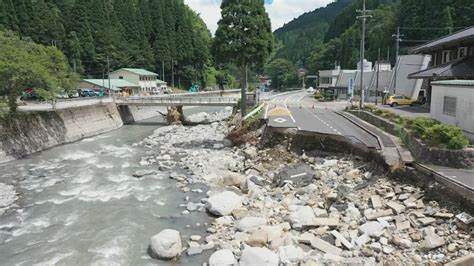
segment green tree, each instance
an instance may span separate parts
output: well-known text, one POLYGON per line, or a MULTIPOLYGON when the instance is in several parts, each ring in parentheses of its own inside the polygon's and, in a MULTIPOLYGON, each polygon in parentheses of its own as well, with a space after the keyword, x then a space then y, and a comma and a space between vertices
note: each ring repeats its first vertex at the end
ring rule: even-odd
POLYGON ((263 0, 223 0, 221 7, 221 13, 222 17, 218 24, 218 28, 215 34, 215 38, 213 46, 213 52, 218 63, 223 63, 232 62, 240 66, 242 74, 242 82, 241 86, 242 94, 241 108, 242 116, 246 114, 246 92, 248 85, 247 73, 249 68, 253 68, 262 67, 272 52, 274 43, 270 20, 265 10, 263 0))
POLYGON ((298 75, 297 68, 294 64, 287 60, 286 59, 278 58, 267 64, 265 68, 265 72, 271 79, 272 87, 278 90, 283 90, 284 88, 288 88, 299 85, 299 79, 298 75))
POLYGON ((54 102, 58 93, 71 88, 76 81, 77 78, 74 73, 70 72, 69 66, 65 57, 57 48, 50 46, 48 47, 40 45, 30 41, 21 40, 18 36, 10 32, 0 32, 0 47, 2 47, 2 53, 0 53, 0 88, 3 88, 5 94, 7 94, 9 107, 11 114, 17 111, 17 97, 26 89, 33 89, 50 101, 54 102))

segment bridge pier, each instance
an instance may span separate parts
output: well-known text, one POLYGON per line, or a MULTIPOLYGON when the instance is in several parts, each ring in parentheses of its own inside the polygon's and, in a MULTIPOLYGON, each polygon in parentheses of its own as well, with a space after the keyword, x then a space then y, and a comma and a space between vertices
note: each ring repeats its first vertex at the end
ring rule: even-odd
POLYGON ((168 124, 181 124, 185 121, 184 120, 183 106, 177 105, 179 106, 170 106, 168 109, 167 116, 167 120, 168 124))

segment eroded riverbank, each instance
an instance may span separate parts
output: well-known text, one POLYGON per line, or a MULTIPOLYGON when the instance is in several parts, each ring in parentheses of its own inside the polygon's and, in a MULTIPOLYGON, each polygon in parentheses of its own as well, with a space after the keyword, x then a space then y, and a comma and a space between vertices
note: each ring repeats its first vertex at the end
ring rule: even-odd
POLYGON ((359 158, 315 153, 297 154, 289 152, 283 142, 261 150, 253 146, 234 147, 225 139, 228 129, 225 123, 216 122, 192 127, 144 125, 126 126, 116 131, 77 143, 55 148, 21 161, 2 165, 1 179, 16 188, 19 198, 0 218, 0 254, 5 264, 32 264, 36 263, 77 265, 92 264, 131 264, 135 265, 162 264, 203 265, 214 251, 220 250, 211 260, 240 261, 241 265, 287 263, 355 263, 372 264, 393 262, 407 264, 435 262, 443 263, 472 252, 472 239, 469 233, 460 227, 455 217, 461 210, 447 209, 435 202, 425 201, 423 190, 372 173, 370 166, 359 158), (153 260, 149 255, 150 237, 167 228, 180 231, 182 249, 179 257, 171 261, 153 260))

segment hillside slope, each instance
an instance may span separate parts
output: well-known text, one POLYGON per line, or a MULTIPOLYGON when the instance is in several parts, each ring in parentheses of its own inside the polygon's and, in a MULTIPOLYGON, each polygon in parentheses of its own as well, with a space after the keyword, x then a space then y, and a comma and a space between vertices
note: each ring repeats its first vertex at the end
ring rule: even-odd
POLYGON ((291 21, 275 31, 275 35, 281 46, 277 53, 277 57, 285 58, 301 66, 306 66, 309 55, 314 48, 323 42, 328 29, 338 14, 345 8, 355 1, 353 0, 338 0, 334 2, 310 12, 308 12, 291 21))

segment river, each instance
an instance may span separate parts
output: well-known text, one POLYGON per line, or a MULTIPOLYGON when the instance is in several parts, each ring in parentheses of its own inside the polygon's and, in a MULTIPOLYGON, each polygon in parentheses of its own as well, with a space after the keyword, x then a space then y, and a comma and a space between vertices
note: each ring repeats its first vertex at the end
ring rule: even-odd
MULTIPOLYGON (((188 215, 181 215, 186 196, 197 203, 205 194, 192 192, 184 193, 176 187, 176 183, 163 172, 159 172, 155 175, 138 179, 132 176, 133 172, 140 169, 139 161, 148 152, 143 146, 134 145, 153 133, 159 125, 150 120, 145 123, 124 126, 118 130, 70 144, 57 147, 32 155, 27 158, 0 165, 0 181, 14 186, 19 196, 14 206, 0 216, 0 265, 135 265, 166 264, 199 265, 206 261, 210 251, 191 257, 183 254, 178 262, 164 262, 151 259, 147 252, 150 237, 166 228, 172 228, 180 231, 185 245, 187 239, 193 234, 205 235, 206 225, 211 220, 205 212, 193 212, 188 215)), ((202 184, 193 184, 194 188, 201 188, 205 193, 206 187, 202 184)))

